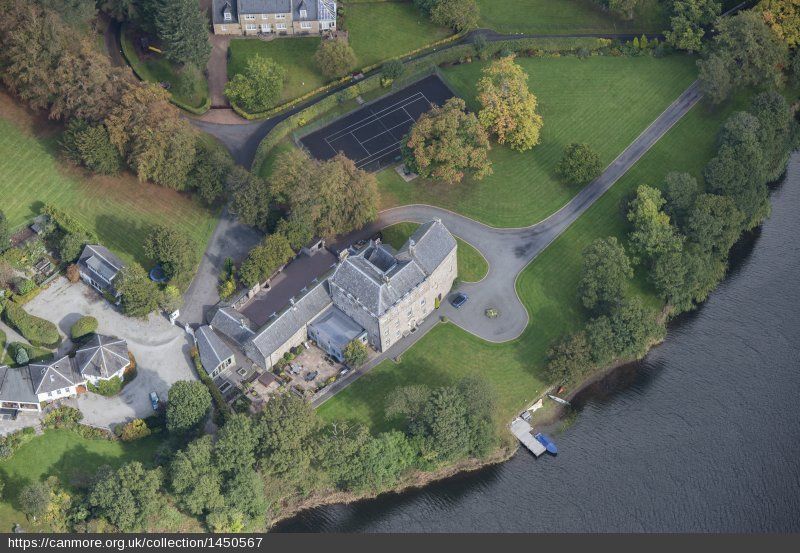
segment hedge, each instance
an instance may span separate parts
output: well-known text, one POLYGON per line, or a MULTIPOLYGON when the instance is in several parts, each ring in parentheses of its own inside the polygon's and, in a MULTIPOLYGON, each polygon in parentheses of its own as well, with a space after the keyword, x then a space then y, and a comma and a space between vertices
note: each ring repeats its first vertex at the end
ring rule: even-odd
POLYGON ((216 406, 216 411, 224 416, 231 414, 231 409, 218 388, 205 370, 200 359, 198 350, 195 346, 190 353, 194 363, 199 379, 208 389, 216 406))
POLYGON ((3 318, 9 325, 15 329, 34 346, 40 346, 54 348, 58 346, 61 341, 61 337, 55 324, 44 319, 29 314, 19 305, 13 302, 6 302, 5 308, 3 312, 3 318))
POLYGON ((70 333, 72 340, 76 340, 85 336, 96 332, 98 327, 98 322, 96 318, 89 316, 82 316, 70 327, 70 333))
POLYGON ((97 240, 96 234, 70 215, 56 207, 50 204, 46 204, 43 208, 42 212, 48 216, 60 229, 67 233, 74 234, 83 234, 93 241, 97 240))

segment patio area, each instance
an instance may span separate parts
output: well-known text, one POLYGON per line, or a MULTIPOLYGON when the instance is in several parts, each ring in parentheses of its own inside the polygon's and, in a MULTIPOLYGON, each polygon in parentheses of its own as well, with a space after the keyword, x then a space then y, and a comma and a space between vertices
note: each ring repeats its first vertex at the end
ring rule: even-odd
POLYGON ((284 367, 284 374, 290 378, 289 386, 305 397, 309 397, 315 393, 321 388, 331 383, 337 379, 344 367, 316 346, 309 344, 309 346, 284 367))

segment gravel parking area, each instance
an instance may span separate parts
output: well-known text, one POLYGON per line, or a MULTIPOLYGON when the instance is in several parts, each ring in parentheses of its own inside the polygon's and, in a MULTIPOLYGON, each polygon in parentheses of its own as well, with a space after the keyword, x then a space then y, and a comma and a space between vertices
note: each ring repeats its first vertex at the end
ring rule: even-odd
POLYGON ((148 395, 154 390, 162 400, 166 399, 169 388, 177 380, 197 380, 189 354, 192 344, 191 339, 181 327, 170 325, 168 320, 161 315, 153 314, 146 320, 125 317, 95 291, 82 283, 71 284, 65 278, 60 278, 25 306, 28 312, 55 322, 66 338, 58 353, 64 353, 72 347, 68 339, 70 326, 81 316, 90 315, 98 319, 100 333, 116 336, 125 339, 137 362, 137 376, 123 390, 119 396, 108 398, 90 393, 79 395, 76 404, 84 413, 84 423, 110 428, 119 423, 153 414, 148 395))

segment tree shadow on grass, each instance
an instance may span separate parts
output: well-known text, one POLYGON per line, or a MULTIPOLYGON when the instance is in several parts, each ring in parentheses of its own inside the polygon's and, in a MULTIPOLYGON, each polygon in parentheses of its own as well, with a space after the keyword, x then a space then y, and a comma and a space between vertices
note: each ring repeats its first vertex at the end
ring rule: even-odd
POLYGON ((105 247, 117 252, 126 254, 137 262, 146 267, 149 261, 144 252, 143 245, 144 237, 150 228, 140 221, 136 222, 132 219, 124 219, 110 214, 101 214, 95 217, 95 229, 99 239, 105 247))

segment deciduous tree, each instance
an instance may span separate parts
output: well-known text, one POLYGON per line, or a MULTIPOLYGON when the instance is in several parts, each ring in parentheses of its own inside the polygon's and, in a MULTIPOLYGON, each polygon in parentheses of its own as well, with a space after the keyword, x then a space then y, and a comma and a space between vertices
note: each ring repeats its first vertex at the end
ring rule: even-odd
POLYGON ((355 53, 346 40, 340 39, 328 39, 321 42, 315 54, 314 59, 320 71, 329 79, 344 76, 354 68, 357 62, 355 53))
POLYGON ((723 259, 727 258, 728 252, 738 238, 743 227, 744 217, 731 198, 712 194, 704 194, 699 196, 689 217, 688 223, 689 237, 702 248, 713 253, 723 259))
POLYGON ((123 312, 127 315, 135 317, 145 317, 158 308, 159 292, 154 282, 149 279, 148 275, 140 265, 134 263, 124 267, 115 280, 115 287, 121 295, 121 305, 123 312))
POLYGON ((344 357, 347 364, 353 367, 359 367, 367 360, 368 354, 366 346, 359 340, 353 340, 345 346, 344 357))
POLYGON ((585 185, 600 175, 602 171, 602 164, 599 155, 588 144, 572 143, 565 147, 563 155, 556 168, 556 172, 567 182, 572 184, 585 185))
POLYGON ((726 85, 725 81, 729 79, 733 88, 748 86, 773 86, 781 83, 783 78, 782 69, 788 62, 788 48, 765 22, 761 14, 752 10, 745 10, 734 16, 719 19, 716 26, 717 33, 714 37, 711 47, 711 54, 708 59, 699 61, 701 86, 714 104, 726 99, 729 93, 724 95, 726 85))
POLYGON ((622 301, 628 282, 633 276, 633 269, 622 245, 613 236, 605 239, 597 239, 584 250, 582 275, 579 285, 579 294, 583 304, 587 309, 605 312, 622 301))
POLYGON ((88 494, 88 502, 98 516, 103 517, 123 532, 131 532, 143 529, 146 519, 158 508, 159 498, 158 490, 161 484, 161 473, 158 469, 146 470, 140 462, 136 461, 125 464, 115 471, 107 466, 98 471, 88 494))
POLYGON ((676 48, 692 52, 700 51, 702 47, 702 39, 705 34, 704 27, 712 22, 720 14, 721 6, 717 0, 675 0, 672 4, 672 13, 670 19, 671 28, 665 32, 666 41, 676 48))
POLYGON ((789 47, 794 48, 800 45, 800 3, 796 0, 761 0, 755 9, 760 10, 765 21, 769 26, 789 47))
POLYGON ((188 173, 194 163, 195 153, 195 138, 186 121, 179 118, 178 114, 168 102, 166 91, 153 84, 140 84, 125 92, 119 102, 105 120, 110 139, 136 173, 140 180, 151 180, 156 183, 178 190, 185 188, 188 173))
POLYGON ((203 383, 198 381, 177 381, 169 389, 166 415, 167 421, 167 428, 171 433, 186 434, 199 428, 204 421, 211 407, 211 397, 209 391, 203 383))
POLYGON ((50 487, 43 482, 35 481, 23 487, 19 494, 18 499, 21 510, 28 516, 35 520, 44 515, 47 511, 50 504, 51 492, 50 487))
POLYGON ((255 451, 258 441, 258 437, 250 416, 239 413, 232 415, 226 419, 225 423, 219 431, 214 449, 215 465, 224 473, 228 474, 243 470, 251 470, 255 464, 255 451))
POLYGON ((437 0, 430 10, 430 15, 433 22, 443 26, 448 27, 458 32, 468 31, 477 27, 479 19, 479 9, 476 0, 437 0))
POLYGON ((289 477, 300 478, 306 473, 311 461, 311 455, 320 425, 313 407, 308 403, 292 394, 284 394, 271 398, 256 420, 260 439, 256 450, 262 469, 274 475, 285 475, 289 477))
POLYGON ((536 111, 537 99, 529 90, 527 84, 528 76, 514 60, 513 56, 506 56, 490 64, 483 69, 482 76, 477 85, 478 99, 482 107, 478 114, 479 122, 496 137, 498 142, 518 151, 524 151, 532 148, 539 143, 542 124, 542 118, 536 111))
POLYGON ((248 286, 252 286, 267 279, 279 268, 290 260, 295 254, 285 236, 277 232, 266 237, 264 241, 249 252, 248 256, 242 263, 239 269, 239 278, 248 286))
POLYGON ((183 509, 194 515, 198 515, 214 511, 222 507, 225 503, 221 490, 222 480, 218 466, 212 453, 214 449, 211 436, 207 435, 192 441, 185 449, 177 451, 170 465, 170 478, 171 488, 183 509))
POLYGON ((231 200, 229 208, 231 213, 235 214, 242 223, 264 230, 268 227, 272 197, 270 188, 266 181, 240 166, 232 166, 227 178, 227 186, 231 200))
POLYGON ((435 106, 417 120, 404 142, 403 153, 406 164, 412 170, 425 177, 444 181, 450 184, 460 183, 467 172, 479 180, 492 173, 491 162, 488 157, 490 147, 488 135, 474 114, 466 112, 466 103, 461 98, 451 98, 441 107, 435 106))
POLYGON ((243 74, 238 72, 225 86, 225 94, 232 102, 252 112, 264 111, 274 106, 281 97, 286 76, 286 70, 270 58, 266 58, 259 55, 255 55, 249 58, 243 74))

